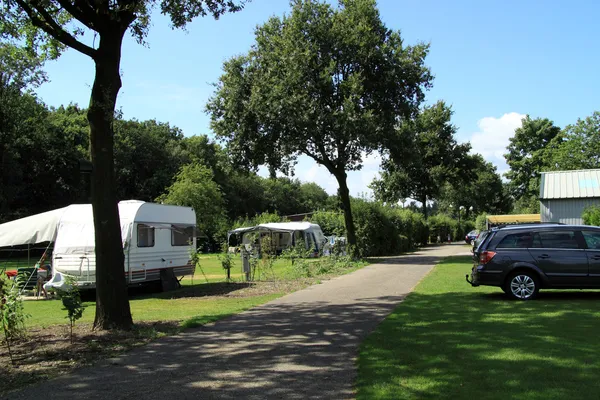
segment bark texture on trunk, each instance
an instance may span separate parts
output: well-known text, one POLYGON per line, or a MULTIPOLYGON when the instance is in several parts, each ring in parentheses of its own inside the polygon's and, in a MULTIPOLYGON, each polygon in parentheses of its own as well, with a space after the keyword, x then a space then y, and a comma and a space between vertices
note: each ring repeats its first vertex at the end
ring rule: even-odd
POLYGON ((351 246, 353 254, 352 255, 353 257, 357 256, 356 251, 356 239, 355 228, 351 208, 350 198, 349 191, 347 184, 347 175, 345 171, 335 172, 334 175, 335 176, 339 186, 339 194, 342 205, 343 210, 346 229, 347 242, 351 246))
POLYGON ((421 199, 422 205, 422 211, 425 219, 426 221, 428 217, 427 202, 427 197, 426 195, 422 195, 420 201, 421 199))
POLYGON ((90 150, 93 167, 91 182, 93 211, 95 231, 96 277, 96 311, 94 328, 130 330, 133 324, 129 303, 124 268, 124 255, 115 186, 114 159, 114 142, 113 121, 117 96, 121 86, 120 71, 121 45, 124 32, 115 31, 101 37, 95 64, 95 78, 92 90, 88 114, 90 126, 90 150))

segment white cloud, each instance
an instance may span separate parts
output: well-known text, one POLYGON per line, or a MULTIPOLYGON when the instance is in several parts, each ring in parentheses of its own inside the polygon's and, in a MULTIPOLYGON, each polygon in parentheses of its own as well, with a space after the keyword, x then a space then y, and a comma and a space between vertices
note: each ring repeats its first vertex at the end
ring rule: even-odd
POLYGON ((493 163, 501 174, 507 171, 508 167, 503 156, 509 143, 509 139, 514 136, 515 129, 520 128, 522 119, 525 115, 513 112, 502 115, 500 118, 492 117, 484 117, 478 121, 479 132, 474 133, 471 137, 472 152, 481 154, 486 160, 493 163))

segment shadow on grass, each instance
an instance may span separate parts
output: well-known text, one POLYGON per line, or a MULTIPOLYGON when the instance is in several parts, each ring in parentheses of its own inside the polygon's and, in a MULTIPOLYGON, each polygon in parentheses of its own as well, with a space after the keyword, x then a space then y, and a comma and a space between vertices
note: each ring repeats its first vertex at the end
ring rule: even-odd
MULTIPOLYGON (((223 399, 257 398, 314 399, 326 398, 337 399, 353 397, 352 383, 355 370, 354 359, 359 342, 402 300, 401 295, 361 299, 358 303, 342 304, 314 301, 302 303, 268 304, 222 320, 214 325, 187 330, 183 333, 162 339, 123 355, 116 361, 102 362, 95 367, 80 369, 67 376, 11 394, 10 399, 36 399, 44 393, 51 393, 58 398, 77 396, 86 400, 108 398, 121 399, 132 393, 143 393, 146 399, 182 398, 223 399), (104 382, 110 382, 109 388, 104 382)), ((210 320, 191 321, 191 323, 206 323, 210 320)))
MULTIPOLYGON (((194 297, 216 296, 225 295, 243 289, 250 287, 254 283, 240 282, 204 282, 192 285, 185 285, 175 290, 171 291, 163 292, 160 286, 160 282, 157 282, 128 288, 128 294, 130 299, 158 298, 161 299, 172 299, 194 297)), ((95 290, 86 290, 81 292, 81 297, 84 302, 93 302, 97 299, 95 290)))
POLYGON ((437 399, 477 398, 494 399, 536 399, 597 398, 600 391, 600 350, 598 335, 600 331, 600 292, 571 291, 563 292, 542 291, 538 300, 529 302, 509 301, 502 292, 494 293, 453 292, 433 294, 414 293, 387 319, 377 329, 362 345, 359 361, 358 395, 363 399, 383 398, 404 399, 426 398, 437 399))

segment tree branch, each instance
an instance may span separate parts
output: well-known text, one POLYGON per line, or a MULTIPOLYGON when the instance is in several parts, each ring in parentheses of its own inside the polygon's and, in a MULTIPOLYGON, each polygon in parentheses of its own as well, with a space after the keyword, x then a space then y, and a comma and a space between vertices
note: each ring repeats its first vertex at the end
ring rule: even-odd
POLYGON ((30 19, 33 25, 41 29, 49 35, 64 44, 94 59, 97 54, 96 50, 80 42, 62 28, 42 6, 33 6, 33 8, 24 0, 15 0, 18 5, 24 10, 30 19), (37 14, 39 13, 42 18, 37 14))
POLYGON ((101 24, 99 19, 96 14, 87 3, 80 0, 75 0, 75 4, 72 4, 70 0, 57 0, 60 5, 76 19, 88 28, 97 32, 99 32, 99 28, 101 24))

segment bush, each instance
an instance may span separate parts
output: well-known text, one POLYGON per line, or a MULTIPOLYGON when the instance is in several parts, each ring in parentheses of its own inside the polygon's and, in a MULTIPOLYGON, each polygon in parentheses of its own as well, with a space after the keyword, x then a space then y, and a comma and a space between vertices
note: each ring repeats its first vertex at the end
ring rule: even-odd
POLYGON ((475 229, 482 231, 486 229, 487 221, 487 214, 485 213, 483 213, 478 216, 477 217, 475 223, 475 229))
POLYGON ((343 213, 332 211, 316 211, 310 219, 310 222, 317 224, 320 226, 325 236, 345 236, 345 223, 343 213))
POLYGON ((475 229, 475 222, 470 220, 464 220, 466 221, 461 221, 460 225, 458 227, 458 231, 455 240, 463 240, 469 232, 475 229))
POLYGON ((583 222, 587 225, 600 226, 600 206, 596 205, 588 207, 587 207, 582 214, 583 222))
POLYGON ((361 257, 391 255, 401 253, 401 242, 399 232, 389 216, 389 211, 386 211, 382 205, 378 203, 354 199, 352 207, 355 224, 357 243, 356 253, 361 257))
POLYGON ((388 207, 386 209, 389 217, 399 233, 407 238, 409 246, 408 249, 402 251, 412 250, 418 246, 427 244, 428 238, 428 227, 422 214, 408 209, 400 209, 388 207))
MULTIPOLYGON (((420 245, 427 244, 428 228, 422 215, 411 210, 384 206, 380 203, 367 201, 360 199, 353 199, 352 208, 357 240, 357 253, 360 257, 393 255, 412 250, 420 245)), ((311 217, 311 222, 319 224, 325 235, 346 236, 344 217, 342 213, 331 211, 318 211, 311 217)))
POLYGON ((236 220, 231 228, 232 230, 237 228, 254 226, 265 223, 282 222, 282 217, 275 213, 271 213, 265 212, 255 216, 251 218, 247 218, 241 219, 236 220))
POLYGON ((454 241, 459 230, 457 220, 454 219, 444 214, 437 214, 439 215, 430 216, 428 220, 430 242, 435 243, 440 242, 446 242, 448 239, 448 235, 454 241))

